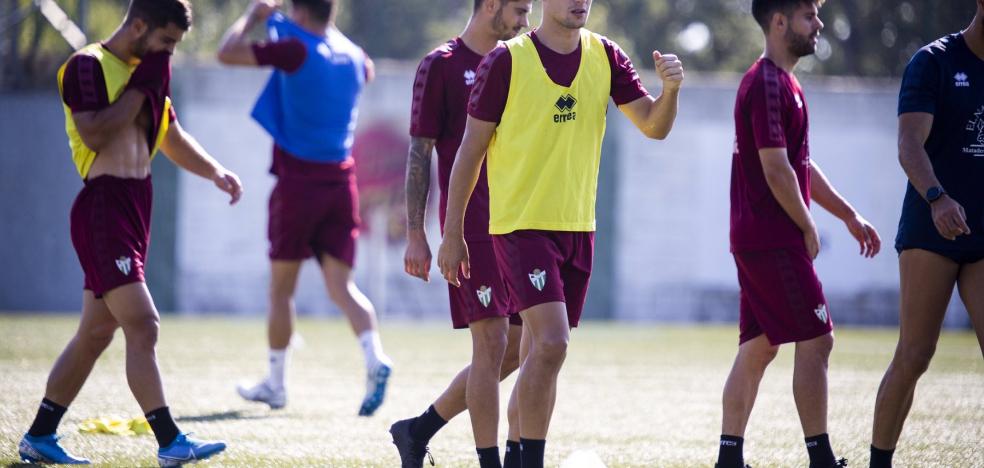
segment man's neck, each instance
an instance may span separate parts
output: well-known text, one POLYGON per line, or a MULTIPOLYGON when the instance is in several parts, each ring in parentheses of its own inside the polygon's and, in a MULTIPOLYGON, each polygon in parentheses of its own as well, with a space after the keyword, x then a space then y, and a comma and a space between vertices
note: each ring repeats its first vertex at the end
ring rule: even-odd
POLYGON ((798 62, 799 58, 790 53, 785 45, 773 44, 767 38, 765 50, 762 56, 770 60, 780 68, 784 70, 788 73, 792 73, 798 62))
POLYGON ((982 60, 984 60, 984 23, 979 14, 974 20, 970 27, 963 31, 964 39, 968 46, 975 55, 982 60))
POLYGON ((332 22, 323 22, 302 20, 296 22, 302 29, 311 34, 316 36, 323 37, 327 35, 329 29, 333 27, 332 22))
POLYGON ((498 38, 490 32, 492 28, 488 25, 481 25, 479 21, 473 16, 469 21, 464 30, 459 37, 469 49, 482 56, 486 55, 494 49, 498 43, 498 38))
POLYGON ((560 54, 570 54, 577 50, 580 43, 580 28, 576 29, 567 28, 555 22, 545 19, 535 31, 537 38, 548 48, 560 54))
POLYGON ((139 57, 132 55, 130 45, 127 39, 126 39, 124 31, 120 28, 115 31, 103 44, 105 48, 109 50, 110 53, 125 63, 133 63, 138 61, 139 57))

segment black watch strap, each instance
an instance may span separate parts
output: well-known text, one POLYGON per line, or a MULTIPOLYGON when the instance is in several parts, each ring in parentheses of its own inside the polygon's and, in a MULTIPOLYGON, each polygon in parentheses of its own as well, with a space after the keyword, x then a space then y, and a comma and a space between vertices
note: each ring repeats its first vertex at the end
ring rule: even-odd
POLYGON ((944 195, 946 194, 942 187, 938 186, 934 186, 929 188, 926 193, 926 199, 930 204, 938 200, 944 195))

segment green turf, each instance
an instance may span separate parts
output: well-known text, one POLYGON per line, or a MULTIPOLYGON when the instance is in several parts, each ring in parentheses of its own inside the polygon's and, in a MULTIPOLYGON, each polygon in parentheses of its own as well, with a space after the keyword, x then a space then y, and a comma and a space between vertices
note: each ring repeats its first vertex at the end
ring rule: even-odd
MULTIPOLYGON (((223 438, 230 443, 229 451, 209 464, 217 466, 274 466, 393 467, 399 464, 386 430, 392 421, 421 413, 469 357, 468 333, 453 332, 441 325, 384 324, 383 340, 397 365, 388 400, 374 418, 356 417, 363 390, 362 359, 356 342, 342 322, 304 319, 298 327, 307 344, 293 355, 289 408, 276 412, 240 401, 232 386, 238 379, 260 377, 265 371, 264 322, 255 318, 164 318, 159 354, 170 404, 182 428, 208 438, 223 438)), ((575 450, 593 450, 608 466, 705 467, 713 465, 720 425, 720 392, 735 351, 734 327, 687 327, 587 324, 575 332, 561 383, 548 445, 548 466, 558 466, 575 450)), ((897 466, 984 467, 984 363, 974 335, 948 332, 941 341, 933 365, 921 381, 896 459, 897 466)), ((77 325, 73 316, 6 316, 0 317, 0 466, 16 463, 16 442, 31 422, 51 364, 77 325)), ((892 330, 840 330, 831 365, 830 431, 837 454, 850 458, 852 466, 867 466, 871 417, 875 392, 896 340, 892 330)), ((122 334, 101 360, 61 426, 67 448, 107 466, 146 466, 154 464, 154 438, 79 434, 74 428, 83 418, 108 415, 137 416, 140 411, 130 395, 123 374, 122 334)), ((765 376, 746 439, 746 460, 755 467, 805 467, 806 456, 791 394, 791 349, 785 348, 765 376)), ((430 445, 439 466, 475 466, 469 421, 465 415, 452 421, 430 445)), ((511 377, 503 388, 511 390, 511 377)))

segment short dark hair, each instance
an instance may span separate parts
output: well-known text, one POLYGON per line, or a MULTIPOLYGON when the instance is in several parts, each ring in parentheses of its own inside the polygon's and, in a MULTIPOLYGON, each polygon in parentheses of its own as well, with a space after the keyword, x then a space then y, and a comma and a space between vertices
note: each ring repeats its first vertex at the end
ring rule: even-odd
POLYGON ((126 23, 136 18, 143 20, 152 29, 162 28, 172 23, 183 31, 188 31, 192 24, 192 6, 188 0, 131 0, 126 17, 126 23))
POLYGON ((328 21, 332 19, 335 12, 337 2, 334 0, 293 0, 294 7, 300 7, 305 9, 318 20, 324 21, 328 21))
POLYGON ((778 12, 788 16, 797 8, 803 5, 813 4, 819 7, 822 6, 825 0, 753 0, 752 5, 752 15, 764 31, 768 31, 769 26, 772 16, 778 12))

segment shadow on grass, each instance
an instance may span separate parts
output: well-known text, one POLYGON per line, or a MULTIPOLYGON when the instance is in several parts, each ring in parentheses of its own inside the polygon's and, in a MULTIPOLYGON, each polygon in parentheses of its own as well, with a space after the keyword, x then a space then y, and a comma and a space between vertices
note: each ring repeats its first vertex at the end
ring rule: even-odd
POLYGON ((176 422, 212 422, 232 420, 250 420, 267 419, 271 417, 270 414, 260 414, 244 412, 239 410, 226 411, 216 413, 188 416, 182 416, 174 418, 176 422))
POLYGON ((34 464, 19 462, 14 462, 16 463, 11 463, 7 465, 4 466, 7 468, 22 468, 35 467, 40 466, 34 464))

